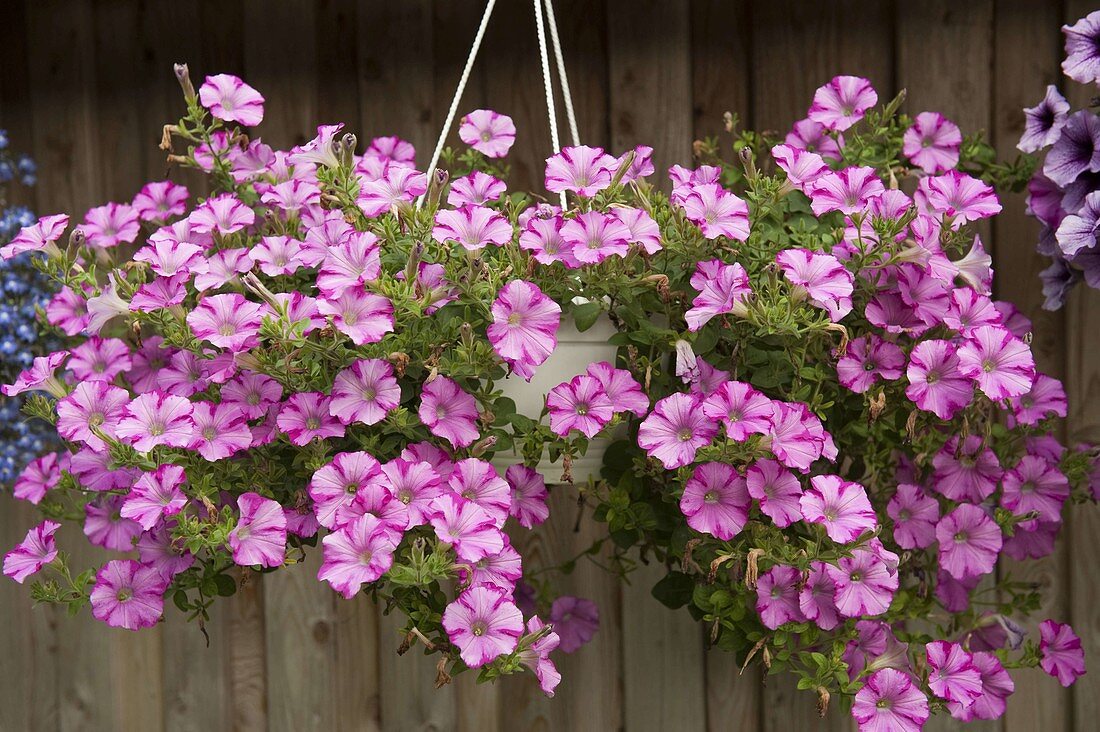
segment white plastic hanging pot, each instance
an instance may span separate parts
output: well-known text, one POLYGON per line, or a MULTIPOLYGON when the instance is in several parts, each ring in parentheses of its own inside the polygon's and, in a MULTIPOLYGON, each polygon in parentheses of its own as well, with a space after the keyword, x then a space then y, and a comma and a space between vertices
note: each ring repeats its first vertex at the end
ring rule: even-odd
MULTIPOLYGON (((551 389, 585 372, 590 364, 602 361, 615 363, 617 348, 608 341, 617 332, 606 315, 602 315, 592 327, 583 332, 579 331, 571 318, 563 318, 557 335, 558 345, 548 360, 538 367, 531 381, 527 382, 517 376, 511 376, 498 383, 504 395, 515 402, 518 413, 537 421, 545 405, 546 396, 551 389)), ((586 454, 573 460, 572 471, 574 482, 585 483, 590 477, 598 478, 604 455, 610 441, 607 437, 590 440, 586 454)), ((561 460, 552 463, 545 454, 536 467, 548 483, 560 483, 562 472, 561 460)), ((521 461, 522 457, 518 452, 510 450, 496 453, 492 463, 502 475, 507 467, 521 461)))

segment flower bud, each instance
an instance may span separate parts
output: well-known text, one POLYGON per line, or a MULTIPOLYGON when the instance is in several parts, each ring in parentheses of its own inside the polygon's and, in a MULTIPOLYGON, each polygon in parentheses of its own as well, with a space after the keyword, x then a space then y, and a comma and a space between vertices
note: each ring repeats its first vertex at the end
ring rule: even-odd
POLYGON ((472 457, 478 458, 494 447, 497 441, 497 437, 489 435, 491 436, 486 437, 474 444, 470 451, 472 457))
POLYGON ((192 104, 196 100, 197 96, 189 76, 189 71, 187 63, 175 63, 173 67, 174 72, 183 92, 188 105, 192 104))

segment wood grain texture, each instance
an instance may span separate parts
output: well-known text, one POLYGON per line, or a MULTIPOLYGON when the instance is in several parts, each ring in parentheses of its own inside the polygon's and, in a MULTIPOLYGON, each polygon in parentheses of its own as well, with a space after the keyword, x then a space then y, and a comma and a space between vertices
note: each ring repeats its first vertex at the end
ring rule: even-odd
MULTIPOLYGON (((992 139, 1002 158, 1011 158, 1023 127, 1022 107, 1031 105, 1048 83, 1060 83, 1059 9, 1055 3, 1041 7, 1022 1, 998 2, 994 19, 995 57, 994 70, 992 139)), ((993 240, 996 298, 1011 301, 1034 322, 1032 348, 1038 370, 1060 379, 1065 375, 1065 320, 1062 313, 1043 310, 1038 274, 1048 261, 1034 249, 1040 234, 1038 221, 1025 215, 1025 195, 1006 193, 1000 197, 1004 209, 993 222, 993 240)), ((1016 691, 1009 701, 1003 724, 1007 732, 1022 732, 1041 728, 1054 732, 1069 729, 1070 694, 1038 668, 1013 672, 1016 691)), ((1052 555, 1040 560, 1017 562, 1006 559, 1000 563, 1000 573, 1021 581, 1037 582, 1042 589, 1044 604, 1032 617, 1027 630, 1036 634, 1039 621, 1048 617, 1065 618, 1068 611, 1068 558, 1065 542, 1059 541, 1052 555)))
POLYGON ((245 569, 241 575, 236 595, 227 602, 226 617, 228 634, 229 680, 229 696, 228 705, 231 711, 231 722, 233 730, 266 730, 268 723, 268 693, 263 575, 245 569))
POLYGON ((740 117, 742 130, 752 119, 751 36, 750 3, 716 3, 709 0, 694 0, 691 4, 691 48, 693 99, 693 133, 695 139, 724 135, 723 113, 730 112, 740 117))

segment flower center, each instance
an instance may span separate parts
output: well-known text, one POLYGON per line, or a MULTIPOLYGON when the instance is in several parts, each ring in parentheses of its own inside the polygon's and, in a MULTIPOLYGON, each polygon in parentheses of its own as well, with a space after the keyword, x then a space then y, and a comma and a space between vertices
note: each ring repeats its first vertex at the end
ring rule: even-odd
POLYGON ((704 502, 709 503, 717 503, 718 499, 717 493, 712 490, 705 493, 703 497, 704 502))
POLYGON ((677 434, 677 438, 682 442, 690 441, 693 437, 693 433, 691 429, 686 427, 680 429, 677 434))
POLYGON ((212 441, 216 439, 218 434, 217 429, 213 426, 209 426, 204 429, 202 433, 204 438, 209 441, 212 441))
POLYGON ((128 588, 121 588, 116 592, 116 597, 119 602, 127 602, 132 598, 133 594, 132 589, 128 588))
POLYGON ((306 425, 307 429, 312 430, 318 430, 320 426, 320 420, 316 417, 309 417, 306 421, 306 425))
POLYGON ((225 323, 220 327, 219 331, 220 335, 227 337, 234 335, 236 331, 235 327, 230 323, 225 323))
POLYGON ((372 551, 366 550, 361 553, 359 558, 361 563, 365 565, 370 565, 372 558, 372 551))
POLYGON ((480 637, 484 635, 487 630, 486 624, 482 621, 477 621, 471 626, 471 630, 472 634, 476 637, 480 637))
POLYGON ((956 532, 953 538, 956 543, 965 543, 968 539, 968 534, 964 531, 956 532))

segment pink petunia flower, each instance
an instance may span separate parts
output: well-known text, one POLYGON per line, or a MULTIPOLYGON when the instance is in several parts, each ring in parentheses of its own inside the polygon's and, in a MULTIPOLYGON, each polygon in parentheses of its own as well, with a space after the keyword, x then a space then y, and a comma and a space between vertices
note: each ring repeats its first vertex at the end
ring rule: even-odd
POLYGON ((722 384, 706 397, 702 406, 704 414, 707 418, 720 420, 723 424, 728 438, 735 441, 744 442, 753 434, 766 434, 771 430, 773 409, 771 400, 745 382, 731 381, 722 384))
POLYGON ((1040 623, 1040 666, 1047 673, 1058 680, 1062 686, 1067 687, 1073 684, 1077 679, 1085 674, 1085 654, 1080 640, 1069 625, 1059 623, 1048 619, 1040 623))
POLYGON ((263 236, 259 244, 253 247, 249 254, 254 263, 258 264, 262 272, 271 277, 292 274, 305 264, 300 257, 302 242, 286 236, 263 236))
POLYGON ((920 732, 930 715, 927 698, 906 673, 892 668, 883 668, 874 672, 854 697, 851 713, 859 726, 859 732, 920 732))
POLYGON ((628 241, 633 244, 639 244, 650 256, 663 249, 660 230, 656 221, 644 210, 639 208, 621 207, 613 210, 614 217, 629 230, 628 241))
POLYGON ((69 395, 58 401, 56 408, 58 417, 57 428, 59 435, 68 441, 83 442, 96 451, 104 450, 107 445, 93 430, 97 430, 111 438, 116 437, 116 429, 124 413, 124 407, 130 400, 129 394, 124 390, 100 381, 79 383, 69 395))
POLYGON ((138 396, 128 403, 115 430, 116 436, 142 453, 147 453, 156 446, 185 447, 191 442, 193 436, 192 403, 185 398, 158 391, 153 391, 138 396))
POLYGON ((800 573, 796 568, 783 565, 776 565, 759 576, 757 584, 757 596, 756 609, 763 625, 774 630, 789 622, 799 622, 804 620, 799 603, 799 595, 800 573))
POLYGON ((572 259, 581 264, 598 264, 613 256, 624 257, 629 253, 630 231, 617 217, 606 215, 598 211, 588 211, 562 224, 559 234, 569 251, 572 259))
POLYGON ((400 402, 401 391, 390 363, 379 359, 361 359, 354 362, 336 376, 331 392, 330 413, 346 424, 357 422, 369 425, 376 424, 384 419, 388 412, 396 408, 400 402))
POLYGON ((287 536, 286 517, 279 503, 253 492, 246 492, 238 497, 237 502, 240 514, 236 527, 229 534, 228 541, 236 564, 243 566, 257 565, 268 568, 282 566, 285 556, 287 536))
POLYGON ((839 613, 847 617, 856 617, 878 615, 887 610, 899 585, 898 574, 871 549, 862 548, 856 550, 852 556, 839 559, 836 567, 829 565, 828 569, 835 586, 834 600, 839 613))
POLYGON ((928 667, 928 687, 939 697, 965 707, 971 705, 981 694, 982 689, 980 672, 974 664, 971 654, 959 644, 940 640, 925 644, 928 667))
POLYGON ((302 392, 291 395, 278 411, 277 426, 294 445, 305 446, 316 438, 323 439, 341 437, 345 434, 345 426, 341 421, 330 415, 330 398, 319 392, 302 392))
POLYGON ((66 213, 41 217, 35 224, 21 228, 8 244, 0 248, 0 258, 7 260, 26 252, 35 251, 45 251, 52 254, 61 254, 55 243, 60 239, 68 225, 69 217, 66 213))
POLYGON ((669 198, 674 205, 682 206, 685 200, 689 197, 696 186, 720 183, 722 171, 721 167, 705 165, 693 170, 684 168, 678 165, 672 165, 668 171, 669 177, 673 184, 673 188, 669 198))
POLYGON ((87 306, 87 300, 83 295, 79 294, 67 286, 63 286, 50 301, 46 308, 47 321, 61 330, 67 335, 74 336, 83 332, 88 325, 90 317, 87 306))
POLYGON ((185 549, 176 545, 171 536, 170 530, 166 524, 162 524, 151 531, 144 532, 138 541, 136 547, 142 565, 154 567, 166 582, 170 582, 174 577, 191 567, 195 561, 193 555, 185 549))
POLYGON ((814 461, 822 457, 826 444, 826 434, 804 404, 772 401, 772 409, 771 428, 767 446, 780 462, 787 467, 807 472, 814 461))
POLYGON ((692 306, 685 314, 685 320, 690 331, 698 331, 710 320, 718 315, 729 313, 740 315, 746 314, 746 300, 753 295, 747 273, 740 263, 726 264, 718 260, 709 260, 696 263, 696 272, 691 276, 690 284, 700 294, 693 299, 692 306))
POLYGON ((818 475, 811 479, 812 488, 800 497, 800 507, 804 521, 823 525, 829 538, 838 543, 851 543, 864 533, 874 529, 877 519, 863 486, 857 483, 846 481, 835 475, 818 475))
POLYGON ((883 195, 885 188, 874 168, 864 166, 860 167, 849 167, 833 172, 823 174, 806 187, 806 195, 810 196, 813 213, 818 216, 834 211, 839 211, 848 215, 861 213, 866 210, 874 198, 883 195))
POLYGON ((504 546, 504 537, 495 520, 479 506, 453 493, 446 492, 433 502, 433 512, 429 519, 438 539, 442 542, 452 545, 459 559, 468 562, 476 562, 486 557, 498 554, 504 546))
POLYGON ((910 383, 906 390, 906 396, 915 403, 918 408, 936 414, 940 419, 949 420, 960 410, 969 405, 973 398, 974 389, 972 381, 961 374, 959 358, 953 345, 947 340, 927 340, 918 343, 911 352, 906 374, 910 383))
POLYGON ((62 349, 44 356, 38 356, 33 359, 31 367, 20 372, 12 384, 6 384, 0 387, 0 392, 6 396, 13 397, 29 391, 45 391, 59 398, 65 397, 67 389, 55 372, 69 357, 70 352, 62 349))
POLYGON ((410 167, 400 166, 389 166, 382 177, 374 180, 366 180, 361 182, 357 203, 363 214, 369 218, 375 218, 393 210, 412 203, 416 198, 427 191, 427 176, 410 167))
POLYGON ((210 111, 213 117, 228 122, 234 122, 251 127, 261 124, 264 114, 264 98, 260 93, 237 77, 229 74, 208 75, 199 91, 199 99, 202 105, 210 111))
POLYGON ((120 516, 124 498, 118 494, 101 496, 85 505, 85 519, 83 529, 85 535, 92 544, 114 551, 124 552, 133 549, 134 542, 142 532, 141 526, 135 521, 120 516))
POLYGON ((409 166, 414 166, 416 151, 412 143, 395 136, 374 137, 364 155, 381 159, 409 166))
POLYGON ((3 574, 22 584, 30 576, 37 573, 45 566, 54 561, 58 554, 54 535, 61 525, 57 522, 46 520, 28 531, 23 541, 3 557, 3 574))
POLYGON ((68 368, 76 379, 84 381, 98 380, 111 383, 117 375, 130 370, 131 362, 129 346, 122 340, 115 338, 104 339, 97 336, 92 336, 72 350, 68 364, 68 368))
POLYGON ((653 148, 645 145, 639 145, 618 158, 612 172, 616 176, 632 151, 634 155, 629 167, 622 175, 621 182, 627 184, 651 175, 656 171, 652 160, 653 148))
POLYGON ((216 233, 223 235, 231 234, 251 226, 255 223, 255 212, 232 193, 225 193, 207 199, 190 214, 189 219, 192 230, 199 234, 216 233))
POLYGON ((93 616, 111 627, 136 630, 155 626, 163 614, 163 597, 167 583, 156 567, 144 565, 134 560, 113 560, 106 563, 97 573, 95 583, 90 594, 90 602, 93 616))
POLYGON ((547 503, 548 493, 544 478, 539 472, 525 465, 517 464, 508 467, 505 472, 505 479, 510 487, 511 497, 509 512, 525 528, 530 529, 546 520, 550 512, 547 503))
POLYGON ((519 239, 519 244, 522 249, 532 252, 531 256, 541 264, 549 265, 560 261, 566 268, 577 268, 582 265, 573 255, 573 245, 567 244, 561 235, 562 219, 559 214, 548 218, 532 216, 521 233, 519 239))
POLYGON ((1001 211, 1001 206, 993 189, 982 181, 954 170, 950 170, 943 175, 926 177, 921 179, 914 197, 918 207, 925 214, 950 217, 953 229, 964 223, 992 216, 1001 211))
POLYGON ((616 159, 606 154, 602 148, 585 146, 566 147, 546 160, 545 183, 547 190, 556 193, 571 191, 584 198, 590 198, 600 191, 610 186, 613 170, 617 165, 616 159))
POLYGON ((467 205, 455 210, 443 209, 436 213, 432 236, 437 242, 444 244, 450 241, 455 241, 468 251, 478 251, 489 245, 502 246, 512 240, 513 230, 512 226, 506 218, 492 209, 477 205, 467 205))
POLYGON ((136 521, 144 531, 149 531, 166 517, 178 514, 186 504, 186 497, 180 489, 186 480, 184 469, 178 465, 164 464, 151 473, 145 473, 138 479, 123 503, 120 514, 122 517, 136 521))
POLYGON ((103 249, 110 248, 123 244, 133 243, 140 232, 140 220, 137 213, 127 204, 109 203, 89 210, 79 228, 85 233, 87 246, 103 249))
POLYGON ((938 175, 954 168, 958 164, 962 138, 959 127, 938 112, 923 112, 916 115, 912 126, 904 132, 902 152, 912 164, 920 168, 929 175, 938 175))
POLYGON ((378 580, 393 565, 393 556, 402 535, 390 525, 367 513, 351 521, 335 532, 323 538, 323 562, 317 573, 318 580, 327 582, 348 600, 352 599, 364 584, 378 580))
POLYGON ((471 174, 456 179, 451 182, 448 194, 447 205, 458 208, 468 205, 481 206, 493 201, 499 200, 506 190, 506 184, 501 180, 480 171, 475 170, 471 174))
POLYGON ((351 504, 360 490, 364 489, 373 481, 379 481, 382 477, 381 465, 373 456, 366 452, 340 452, 331 461, 315 471, 308 485, 308 493, 313 502, 313 510, 320 525, 333 530, 340 528, 344 524, 345 511, 351 504))
POLYGON ((248 249, 243 248, 228 249, 217 252, 208 258, 204 267, 195 269, 194 285, 197 291, 203 292, 221 287, 232 281, 237 281, 237 275, 247 272, 255 265, 248 253, 248 249))
POLYGON ((736 473, 733 467, 723 463, 710 462, 697 465, 692 476, 685 484, 679 505, 681 511, 687 518, 688 525, 697 531, 711 535, 724 541, 728 541, 741 532, 747 522, 751 503, 745 479, 736 473))
POLYGON ((615 412, 614 406, 598 380, 588 375, 578 375, 568 382, 562 383, 550 390, 547 396, 547 405, 549 413, 551 430, 556 434, 563 437, 567 436, 571 430, 576 429, 589 438, 594 436, 613 419, 615 412))
POLYGON ((837 161, 842 159, 840 147, 843 143, 843 136, 837 133, 835 138, 829 134, 829 130, 823 125, 810 119, 803 119, 794 123, 791 130, 784 139, 784 144, 794 148, 818 154, 822 157, 837 161))
POLYGON ((479 109, 464 115, 460 122, 459 137, 463 142, 490 158, 501 158, 507 155, 515 140, 516 128, 511 117, 486 109, 479 109))
POLYGON ((771 148, 771 153, 779 168, 783 170, 792 187, 803 192, 806 186, 831 171, 820 155, 788 144, 780 144, 771 148))
POLYGON ((922 549, 930 547, 936 541, 935 527, 940 517, 938 502, 924 491, 920 486, 908 483, 898 484, 897 490, 887 505, 887 513, 894 522, 893 537, 898 546, 904 549, 922 549))
POLYGON ((746 469, 746 483, 750 496, 758 501, 762 512, 770 518, 780 529, 802 519, 800 504, 802 493, 801 485, 796 477, 773 459, 759 459, 746 469))
POLYGON ((837 360, 836 368, 840 384, 856 393, 865 393, 879 379, 891 381, 901 378, 906 362, 905 353, 895 344, 872 333, 868 338, 862 338, 850 341, 844 354, 837 360))
POLYGON ((71 466, 67 466, 63 457, 64 453, 49 453, 28 462, 14 482, 12 492, 15 497, 21 500, 25 500, 34 505, 40 503, 47 493, 59 484, 63 467, 71 470, 71 466))
POLYGON ((68 469, 84 489, 95 491, 104 491, 130 488, 140 475, 138 470, 130 468, 112 468, 112 460, 108 451, 97 451, 84 446, 70 457, 68 469))
POLYGON ((805 584, 799 592, 799 607, 805 618, 812 621, 823 630, 830 630, 838 626, 840 621, 834 598, 835 594, 835 584, 826 564, 822 562, 813 562, 805 584))
POLYGON ((421 421, 433 435, 445 439, 455 447, 461 448, 472 444, 479 436, 477 425, 479 415, 476 400, 451 379, 441 376, 425 384, 421 392, 421 404, 418 414, 421 421))
POLYGON ((280 402, 283 393, 281 385, 274 379, 266 375, 252 372, 244 371, 221 387, 222 404, 235 404, 249 420, 257 419, 264 415, 269 407, 280 402))
POLYGON ((574 596, 560 596, 552 603, 549 618, 561 640, 559 648, 563 653, 570 654, 578 650, 593 638, 599 627, 599 610, 596 604, 589 600, 574 596))
POLYGON ((812 103, 807 113, 807 118, 831 130, 843 132, 864 118, 866 111, 878 103, 878 95, 867 79, 854 76, 838 75, 815 91, 812 103))
POLYGON ((961 721, 968 722, 976 719, 993 720, 1002 717, 1007 707, 1006 700, 1015 690, 1014 682, 997 657, 993 653, 982 651, 972 653, 971 663, 979 671, 981 686, 981 694, 968 706, 955 702, 949 702, 947 706, 952 717, 961 721))
POLYGON ((196 451, 205 459, 211 462, 224 459, 251 447, 253 440, 253 435, 247 423, 247 416, 237 404, 230 402, 215 404, 208 402, 195 402, 192 417, 194 425, 193 437, 188 447, 196 451))
POLYGON ((796 300, 806 296, 812 303, 826 310, 833 321, 837 322, 851 311, 854 276, 833 255, 813 252, 803 249, 787 249, 778 253, 776 260, 787 279, 792 285, 792 295, 796 300))
POLYGON ((1005 473, 1002 482, 1001 506, 1019 516, 1036 513, 1038 518, 1022 522, 1017 526, 1025 530, 1035 530, 1040 522, 1051 523, 1060 523, 1063 505, 1070 495, 1070 483, 1058 466, 1037 455, 1028 454, 1022 457, 1015 467, 1005 473))
POLYGON ((639 426, 638 445, 663 464, 668 469, 677 468, 692 462, 698 449, 709 444, 718 432, 718 426, 704 415, 701 407, 703 397, 693 394, 675 393, 657 402, 652 411, 639 426))
POLYGON ((502 589, 484 585, 470 588, 461 594, 458 599, 449 605, 443 614, 442 623, 450 639, 459 649, 460 657, 471 668, 481 667, 500 656, 512 653, 516 648, 524 629, 521 611, 502 589))
POLYGON ((375 281, 381 276, 380 249, 377 236, 369 232, 348 231, 341 236, 339 242, 332 246, 325 247, 323 255, 318 262, 320 266, 316 283, 321 296, 331 299, 337 298, 349 289, 361 290, 366 283, 375 281))
POLYGON ((744 200, 716 184, 702 184, 693 186, 681 204, 687 218, 699 227, 704 237, 708 239, 715 239, 722 236, 739 241, 746 241, 750 233, 750 226, 748 205, 744 200))
POLYGON ((1038 426, 1041 421, 1053 417, 1066 418, 1068 406, 1066 395, 1062 382, 1055 378, 1037 372, 1031 389, 1022 395, 1010 398, 1009 403, 1013 410, 1008 421, 1010 427, 1014 427, 1017 423, 1029 426, 1038 426))
POLYGON ((958 349, 959 371, 974 380, 981 391, 992 400, 997 401, 1011 397, 1018 397, 1031 391, 1035 376, 1035 365, 1030 349, 1024 342, 1003 328, 991 326, 983 326, 975 329, 958 349))
POLYGON ((258 345, 260 328, 263 318, 267 311, 265 306, 247 300, 237 293, 205 296, 187 316, 186 320, 195 337, 232 352, 244 351, 258 345))
POLYGON ((608 362, 590 363, 586 370, 587 374, 597 380, 611 403, 615 413, 632 412, 637 416, 642 417, 648 413, 650 403, 641 386, 634 378, 630 372, 624 369, 617 369, 608 362))
POLYGON ((548 697, 553 698, 556 687, 560 684, 561 676, 549 655, 560 645, 560 636, 552 630, 543 634, 545 626, 539 618, 534 615, 528 619, 527 628, 528 635, 536 635, 543 633, 536 641, 519 650, 518 657, 521 663, 535 674, 541 689, 548 697))
POLYGON ((321 299, 317 301, 317 307, 320 314, 331 317, 336 330, 348 336, 353 343, 360 346, 381 341, 386 334, 394 331, 395 324, 393 315, 394 311, 392 302, 385 297, 355 288, 350 288, 334 299, 321 299))
POLYGON ((173 216, 183 215, 186 211, 189 192, 185 186, 166 180, 147 183, 135 197, 131 205, 132 208, 142 221, 162 223, 173 216))
POLYGON ((508 516, 511 506, 511 488, 507 482, 499 476, 495 468, 489 463, 473 457, 455 462, 452 474, 448 480, 448 487, 453 493, 482 508, 495 522, 498 527, 502 527, 508 516))
POLYGON ((521 280, 513 280, 501 288, 491 308, 493 321, 487 328, 487 335, 495 352, 511 366, 513 370, 528 381, 533 377, 536 368, 549 358, 557 344, 556 334, 560 325, 561 308, 555 301, 545 296, 535 284, 521 280))
POLYGON ((1001 530, 980 506, 963 503, 939 520, 936 527, 936 537, 939 544, 939 563, 941 568, 957 580, 966 580, 992 572, 1003 543, 1001 530))
MULTIPOLYGON (((405 505, 408 519, 408 527, 423 525, 429 522, 434 500, 444 493, 444 481, 431 463, 400 457, 381 466, 382 475, 371 480, 381 481, 396 500, 405 505)), ((513 490, 513 509, 516 504, 513 490)))

